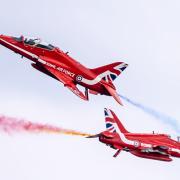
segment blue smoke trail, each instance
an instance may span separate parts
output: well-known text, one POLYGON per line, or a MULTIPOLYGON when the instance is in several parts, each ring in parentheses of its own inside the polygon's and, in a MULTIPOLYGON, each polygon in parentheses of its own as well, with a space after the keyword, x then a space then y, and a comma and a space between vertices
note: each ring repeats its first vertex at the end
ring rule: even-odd
POLYGON ((157 111, 151 108, 145 106, 139 103, 133 101, 126 97, 122 95, 118 95, 122 98, 129 103, 137 107, 138 108, 139 108, 143 111, 149 114, 150 115, 151 115, 157 119, 162 120, 160 121, 166 124, 169 125, 178 133, 180 133, 180 127, 177 119, 174 118, 157 111))

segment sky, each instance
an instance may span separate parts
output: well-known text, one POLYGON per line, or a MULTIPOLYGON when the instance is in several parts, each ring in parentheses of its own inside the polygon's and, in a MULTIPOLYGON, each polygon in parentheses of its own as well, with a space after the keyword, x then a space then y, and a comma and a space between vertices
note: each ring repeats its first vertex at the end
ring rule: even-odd
MULTIPOLYGON (((180 2, 176 0, 125 0, 102 0, 93 0, 89 1, 77 0, 58 0, 44 1, 2 0, 0 15, 0 34, 18 36, 23 35, 33 37, 38 37, 58 47, 89 68, 93 68, 118 61, 126 62, 130 65, 115 82, 118 92, 136 101, 176 118, 180 124, 180 114, 179 110, 180 104, 180 86, 179 82, 180 74, 179 70, 180 64, 180 24, 179 20, 180 12, 180 2)), ((0 151, 0 179, 7 180, 42 180, 77 179, 105 179, 125 178, 129 180, 133 178, 142 179, 176 180, 180 178, 178 170, 180 166, 180 160, 176 159, 169 163, 138 158, 124 151, 115 159, 113 158, 114 150, 100 143, 95 139, 87 139, 80 137, 45 134, 34 135, 30 134, 19 134, 9 135, 0 133, 1 146, 0 151)), ((50 124, 91 133, 99 133, 105 129, 104 117, 103 112, 104 107, 111 108, 122 121, 126 128, 132 132, 144 132, 149 133, 153 131, 177 135, 171 127, 144 113, 140 110, 125 102, 123 107, 117 104, 113 98, 104 96, 90 96, 90 102, 83 101, 66 89, 57 81, 31 68, 31 62, 0 46, 0 114, 14 117, 23 118, 35 122, 50 124)))

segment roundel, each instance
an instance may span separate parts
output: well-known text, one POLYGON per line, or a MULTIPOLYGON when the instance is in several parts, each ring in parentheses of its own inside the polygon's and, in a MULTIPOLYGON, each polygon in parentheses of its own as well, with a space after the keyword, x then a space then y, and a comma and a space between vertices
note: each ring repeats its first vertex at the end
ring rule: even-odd
POLYGON ((134 141, 134 145, 135 147, 139 147, 140 146, 140 142, 138 141, 134 141))
POLYGON ((76 80, 77 82, 81 82, 83 78, 81 75, 77 75, 79 76, 76 76, 76 80))

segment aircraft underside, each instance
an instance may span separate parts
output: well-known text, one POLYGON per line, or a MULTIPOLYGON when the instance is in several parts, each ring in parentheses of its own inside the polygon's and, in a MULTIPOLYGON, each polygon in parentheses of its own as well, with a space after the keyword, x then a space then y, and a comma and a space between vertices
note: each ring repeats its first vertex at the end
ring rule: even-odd
POLYGON ((150 153, 146 152, 134 151, 130 151, 131 153, 132 154, 138 157, 144 158, 157 160, 164 161, 169 161, 167 162, 172 161, 172 159, 168 156, 170 155, 162 155, 161 153, 157 152, 148 152, 150 153))

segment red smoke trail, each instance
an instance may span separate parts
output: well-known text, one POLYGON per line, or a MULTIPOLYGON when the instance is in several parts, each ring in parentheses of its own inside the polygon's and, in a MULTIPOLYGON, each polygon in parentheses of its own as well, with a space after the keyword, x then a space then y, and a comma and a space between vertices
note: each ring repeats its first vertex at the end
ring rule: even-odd
POLYGON ((29 121, 25 121, 21 119, 12 118, 4 116, 0 116, 0 131, 2 131, 7 133, 18 132, 22 132, 39 133, 49 133, 64 134, 69 135, 86 136, 91 136, 90 134, 84 133, 77 131, 62 128, 53 126, 47 124, 33 123, 29 121))

